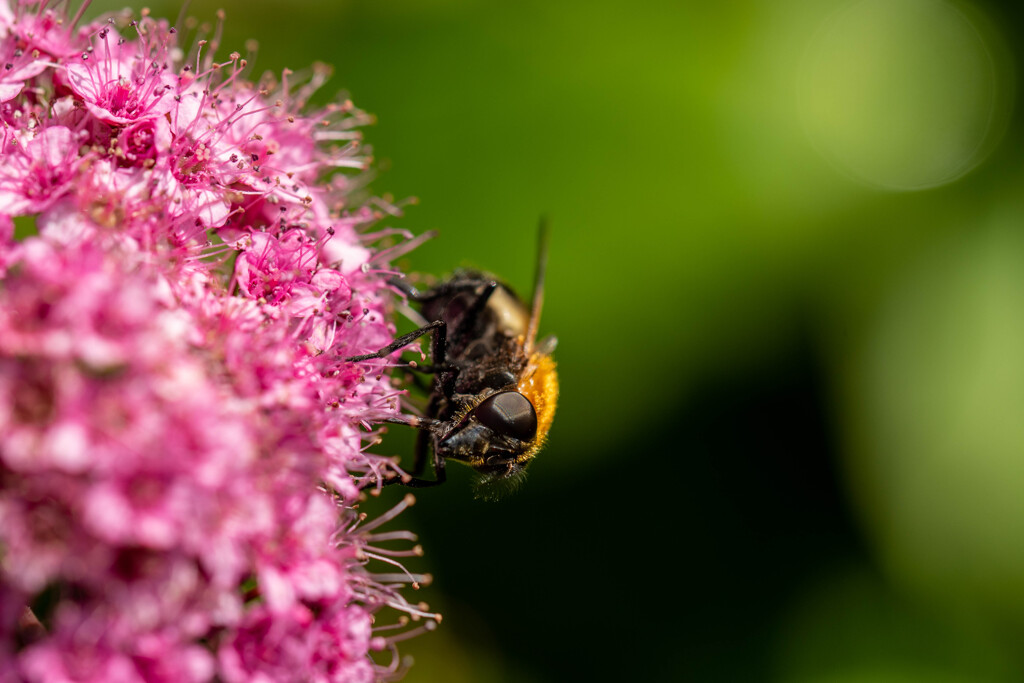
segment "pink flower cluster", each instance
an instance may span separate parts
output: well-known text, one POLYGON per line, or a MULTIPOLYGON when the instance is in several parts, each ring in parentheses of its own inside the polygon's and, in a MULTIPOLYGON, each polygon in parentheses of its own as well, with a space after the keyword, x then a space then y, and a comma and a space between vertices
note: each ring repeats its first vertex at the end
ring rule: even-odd
POLYGON ((149 17, 83 23, 43 4, 0 2, 0 679, 43 681, 372 681, 395 674, 398 658, 370 659, 370 650, 394 650, 407 619, 436 618, 402 597, 401 588, 416 581, 393 558, 420 552, 409 532, 376 530, 412 502, 408 499, 372 523, 355 512, 361 489, 378 484, 392 462, 365 451, 379 436, 372 425, 398 413, 400 395, 384 373, 385 360, 351 363, 344 358, 378 349, 394 338, 386 313, 388 251, 372 250, 378 239, 398 239, 391 256, 410 245, 392 230, 369 228, 395 208, 377 200, 359 200, 363 158, 356 129, 367 117, 347 103, 306 114, 307 99, 326 77, 322 69, 253 84, 239 54, 216 62, 214 41, 195 39, 191 50, 180 48, 174 27, 149 17), (383 607, 398 609, 396 625, 373 625, 383 607), (390 572, 373 574, 371 561, 387 561, 390 572))

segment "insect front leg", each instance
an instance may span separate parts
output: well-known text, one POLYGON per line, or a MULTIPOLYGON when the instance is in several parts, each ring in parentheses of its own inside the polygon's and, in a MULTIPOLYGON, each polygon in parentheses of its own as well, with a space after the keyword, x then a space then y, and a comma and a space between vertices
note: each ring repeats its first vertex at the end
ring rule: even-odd
POLYGON ((426 455, 430 445, 431 435, 430 431, 422 430, 417 435, 415 450, 414 462, 412 472, 414 476, 419 477, 423 474, 426 463, 426 455))
POLYGON ((430 480, 421 478, 424 469, 426 452, 429 447, 430 438, 433 431, 432 427, 441 423, 423 418, 416 418, 415 420, 403 421, 399 419, 386 420, 390 422, 407 424, 421 429, 416 441, 416 452, 412 475, 394 473, 381 481, 382 486, 397 484, 414 488, 426 488, 440 485, 446 481, 445 461, 435 453, 434 459, 435 473, 435 480, 430 480))
MULTIPOLYGON (((420 429, 416 439, 414 463, 411 472, 412 476, 396 476, 384 482, 385 485, 393 483, 401 483, 407 486, 421 488, 439 485, 446 481, 445 460, 434 451, 434 480, 427 480, 422 478, 426 463, 426 456, 431 444, 432 438, 444 424, 444 422, 427 418, 417 418, 406 423, 420 429)), ((432 400, 428 412, 436 406, 436 400, 432 400)))
POLYGON ((443 365, 446 351, 446 323, 441 320, 437 320, 396 339, 390 344, 375 352, 345 358, 344 360, 350 362, 358 362, 373 359, 383 358, 408 345, 430 332, 434 333, 432 343, 432 365, 443 365))
MULTIPOLYGON (((437 421, 435 425, 432 429, 423 429, 418 433, 415 446, 413 466, 411 471, 414 476, 419 477, 422 475, 425 469, 427 451, 430 449, 432 437, 443 429, 444 421, 437 421)), ((437 414, 439 403, 439 397, 435 395, 431 397, 426 409, 426 412, 430 414, 437 414)), ((438 459, 435 454, 435 471, 438 459)))
POLYGON ((426 452, 429 447, 430 437, 445 423, 431 418, 408 415, 397 415, 385 419, 384 422, 409 426, 420 430, 417 439, 414 464, 412 470, 412 475, 406 474, 393 473, 382 479, 381 486, 399 484, 414 488, 424 488, 438 485, 446 481, 445 461, 435 454, 435 480, 429 480, 421 478, 424 469, 426 452))
POLYGON ((414 463, 412 471, 413 476, 410 482, 402 482, 407 485, 415 487, 427 487, 441 484, 446 481, 445 460, 434 451, 434 468, 435 480, 426 480, 421 478, 426 464, 426 455, 430 446, 432 431, 422 430, 417 437, 414 463))
MULTIPOLYGON (((438 421, 433 429, 422 430, 417 436, 412 474, 419 479, 425 470, 428 450, 431 450, 433 438, 443 431, 444 421, 438 421)), ((436 483, 443 483, 446 479, 446 460, 439 455, 437 449, 433 447, 433 463, 436 483)), ((440 398, 434 394, 427 408, 427 413, 436 414, 439 407, 440 398)))
POLYGON ((394 476, 382 482, 382 485, 400 484, 412 488, 427 488, 437 486, 444 483, 446 480, 445 472, 443 467, 437 471, 438 478, 435 480, 428 480, 406 475, 406 477, 394 476))
MULTIPOLYGON (((446 481, 445 460, 435 453, 434 458, 435 480, 427 480, 419 477, 424 471, 426 451, 429 446, 430 438, 444 423, 436 419, 411 415, 395 415, 385 419, 384 422, 407 425, 421 430, 417 438, 416 452, 413 469, 414 476, 397 474, 388 477, 380 483, 385 486, 398 483, 415 488, 424 488, 438 485, 446 481)), ((350 357, 344 360, 351 362, 357 362, 372 359, 384 358, 432 331, 431 354, 432 365, 416 367, 421 370, 442 373, 448 383, 454 380, 456 369, 447 367, 447 324, 439 319, 428 324, 395 340, 385 347, 373 353, 350 357)))

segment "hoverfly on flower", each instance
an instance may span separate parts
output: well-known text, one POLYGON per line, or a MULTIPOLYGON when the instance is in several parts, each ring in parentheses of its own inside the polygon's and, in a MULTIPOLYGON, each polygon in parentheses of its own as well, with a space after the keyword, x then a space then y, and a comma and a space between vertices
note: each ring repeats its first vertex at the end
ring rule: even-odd
POLYGON ((419 428, 412 476, 397 476, 386 482, 416 487, 435 486, 446 481, 446 460, 465 463, 481 475, 484 497, 493 497, 491 483, 514 487, 524 478, 526 467, 543 447, 553 419, 558 395, 558 380, 552 354, 557 340, 552 336, 536 340, 543 301, 548 235, 544 221, 539 230, 537 265, 532 300, 529 309, 507 284, 490 275, 474 270, 460 271, 438 285, 422 291, 400 279, 391 280, 418 308, 427 323, 375 352, 347 358, 354 362, 384 358, 428 334, 432 334, 430 365, 410 364, 410 368, 435 375, 424 417, 401 415, 386 420, 419 428), (435 480, 422 479, 428 449, 432 450, 435 480))

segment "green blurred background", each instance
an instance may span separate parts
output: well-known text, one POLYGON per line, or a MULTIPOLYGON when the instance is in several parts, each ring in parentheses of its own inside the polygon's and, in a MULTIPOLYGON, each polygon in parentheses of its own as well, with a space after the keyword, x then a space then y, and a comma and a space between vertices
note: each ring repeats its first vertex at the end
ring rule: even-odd
MULTIPOLYGON (((1019 153, 1024 121, 1014 105, 1021 67, 1024 12, 1018 4, 919 0, 739 0, 691 2, 409 0, 292 2, 193 2, 190 13, 208 21, 218 6, 228 11, 223 54, 258 39, 257 70, 299 68, 319 59, 337 67, 333 85, 380 119, 366 134, 380 163, 376 192, 421 199, 397 224, 416 232, 437 228, 441 235, 409 256, 408 270, 442 274, 461 264, 483 267, 530 291, 537 219, 547 214, 554 227, 543 332, 558 334, 562 398, 550 440, 521 492, 497 504, 473 500, 467 472, 459 469, 448 486, 423 492, 401 524, 419 532, 428 555, 413 565, 436 576, 421 596, 446 615, 441 629, 403 645, 416 660, 407 681, 536 682, 576 681, 987 682, 1024 680, 1024 174, 1019 153)), ((154 14, 177 17, 178 2, 154 2, 154 14)), ((388 447, 411 453, 409 434, 397 434, 388 447)), ((92 14, 124 3, 93 3, 92 14)))

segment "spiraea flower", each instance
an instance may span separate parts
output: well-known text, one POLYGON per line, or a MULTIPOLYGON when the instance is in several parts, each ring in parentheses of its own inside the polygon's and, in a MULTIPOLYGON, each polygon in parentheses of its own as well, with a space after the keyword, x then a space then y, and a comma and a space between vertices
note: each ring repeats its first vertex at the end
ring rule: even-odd
POLYGON ((393 467, 390 459, 369 452, 383 421, 400 413, 400 392, 385 373, 386 359, 355 363, 344 360, 386 346, 395 334, 388 316, 388 258, 409 247, 408 235, 376 225, 399 210, 380 200, 363 198, 365 158, 356 129, 368 118, 348 102, 310 112, 306 101, 327 75, 322 67, 253 83, 238 53, 218 62, 214 46, 199 38, 183 47, 173 26, 147 16, 83 22, 45 4, 0 4, 0 224, 0 673, 20 681, 374 681, 401 674, 394 643, 432 626, 438 617, 402 594, 426 578, 408 573, 398 562, 420 552, 411 532, 378 530, 413 502, 410 497, 372 521, 356 510, 363 490, 378 488, 393 467))

